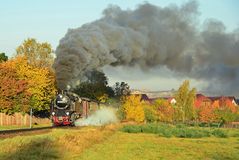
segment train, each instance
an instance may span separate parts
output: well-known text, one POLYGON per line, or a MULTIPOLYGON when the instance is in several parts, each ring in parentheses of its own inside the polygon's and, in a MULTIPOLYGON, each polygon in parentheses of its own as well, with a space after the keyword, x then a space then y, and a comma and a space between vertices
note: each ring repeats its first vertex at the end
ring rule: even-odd
POLYGON ((60 93, 56 94, 55 98, 52 101, 50 107, 51 119, 53 127, 54 126, 74 126, 76 125, 76 121, 81 118, 88 118, 88 116, 94 112, 99 109, 99 102, 96 101, 88 98, 78 96, 78 95, 72 92, 67 91, 63 91, 60 93))

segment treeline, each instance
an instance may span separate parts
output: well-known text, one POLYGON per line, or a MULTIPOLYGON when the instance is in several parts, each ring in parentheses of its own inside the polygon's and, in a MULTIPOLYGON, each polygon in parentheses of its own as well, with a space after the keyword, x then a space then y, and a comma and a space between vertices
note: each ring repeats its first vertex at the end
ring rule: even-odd
POLYGON ((184 81, 184 83, 180 86, 175 95, 176 103, 171 103, 165 99, 157 99, 151 102, 144 101, 140 95, 133 95, 127 96, 122 98, 122 106, 117 113, 121 120, 129 120, 139 122, 156 122, 179 123, 206 123, 210 124, 215 122, 221 124, 232 121, 239 120, 238 114, 238 110, 237 106, 233 105, 227 105, 225 104, 220 106, 219 103, 216 103, 212 106, 201 107, 197 108, 195 105, 196 89, 194 88, 190 90, 189 81, 184 81))
POLYGON ((16 112, 29 112, 30 108, 32 108, 36 111, 46 110, 49 109, 49 105, 51 100, 55 94, 56 90, 55 80, 55 76, 53 71, 51 67, 53 62, 52 49, 50 44, 46 43, 40 43, 33 39, 27 39, 18 47, 17 47, 15 56, 8 60, 8 58, 5 53, 1 53, 0 60, 0 112, 8 114, 12 114, 16 112))

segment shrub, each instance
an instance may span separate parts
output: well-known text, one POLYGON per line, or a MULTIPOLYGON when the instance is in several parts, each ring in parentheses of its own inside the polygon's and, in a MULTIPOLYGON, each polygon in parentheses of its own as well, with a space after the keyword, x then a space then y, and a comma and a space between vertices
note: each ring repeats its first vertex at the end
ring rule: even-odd
POLYGON ((173 137, 171 136, 182 138, 196 138, 209 137, 212 135, 214 136, 223 138, 228 137, 228 134, 224 131, 219 129, 213 130, 204 129, 193 127, 186 127, 185 125, 181 125, 173 126, 165 124, 161 124, 151 123, 153 124, 139 125, 132 125, 124 126, 121 130, 121 131, 131 133, 149 133, 158 134, 159 136, 166 137, 173 137))
POLYGON ((126 117, 124 110, 121 106, 117 111, 116 114, 117 118, 120 120, 124 120, 126 117))
POLYGON ((128 126, 123 126, 125 127, 121 128, 121 131, 129 133, 138 133, 142 132, 142 130, 141 126, 135 125, 126 125, 128 126))
POLYGON ((214 137, 227 138, 228 136, 228 135, 225 131, 218 129, 216 129, 212 131, 212 135, 216 136, 214 137))
POLYGON ((155 110, 154 106, 146 104, 144 107, 145 120, 148 122, 154 122, 158 120, 156 108, 155 110))

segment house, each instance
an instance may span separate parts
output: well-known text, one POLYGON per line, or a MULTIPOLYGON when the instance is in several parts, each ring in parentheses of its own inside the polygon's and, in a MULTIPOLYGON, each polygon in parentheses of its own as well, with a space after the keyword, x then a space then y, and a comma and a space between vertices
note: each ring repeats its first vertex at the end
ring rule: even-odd
POLYGON ((196 98, 194 103, 196 108, 199 108, 203 106, 211 106, 213 102, 213 100, 207 97, 202 94, 196 94, 196 98))
POLYGON ((196 97, 195 102, 195 106, 196 108, 205 107, 225 107, 225 106, 229 107, 232 111, 236 111, 235 105, 236 107, 237 105, 235 97, 231 96, 225 96, 213 97, 209 97, 205 96, 202 94, 197 94, 196 97))
POLYGON ((150 98, 145 94, 133 94, 131 95, 140 96, 141 97, 141 101, 150 101, 150 98))

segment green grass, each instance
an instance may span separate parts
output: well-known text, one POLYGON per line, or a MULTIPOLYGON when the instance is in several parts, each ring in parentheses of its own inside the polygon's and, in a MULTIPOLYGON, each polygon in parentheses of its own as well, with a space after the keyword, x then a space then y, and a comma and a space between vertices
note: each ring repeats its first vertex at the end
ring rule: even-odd
POLYGON ((108 126, 106 127, 96 127, 74 128, 57 128, 52 130, 52 132, 44 133, 36 135, 31 135, 18 136, 11 138, 0 138, 0 159, 3 160, 42 160, 63 159, 61 160, 69 159, 73 159, 73 157, 78 156, 85 149, 97 143, 99 143, 110 136, 115 131, 114 127, 108 126))
MULTIPOLYGON (((57 159, 62 160, 111 160, 156 160, 160 159, 173 160, 205 159, 209 160, 226 159, 230 160, 239 159, 239 137, 233 136, 239 130, 231 130, 225 129, 229 136, 226 138, 218 138, 215 136, 203 138, 177 138, 172 136, 169 138, 163 137, 158 134, 142 133, 126 133, 118 130, 119 126, 112 126, 96 127, 72 128, 61 128, 53 129, 52 132, 44 133, 33 135, 18 136, 10 138, 0 138, 0 160, 53 160, 57 159)), ((144 128, 145 131, 150 132, 150 128, 144 128)), ((219 132, 216 129, 215 132, 219 132)))
POLYGON ((161 160, 198 160, 202 159, 213 160, 225 160, 223 159, 232 160, 239 159, 239 138, 215 138, 215 137, 195 139, 177 138, 168 138, 160 137, 154 134, 150 134, 140 133, 142 134, 130 133, 118 132, 106 141, 100 144, 95 145, 89 149, 85 151, 82 155, 76 158, 82 160, 161 160))

